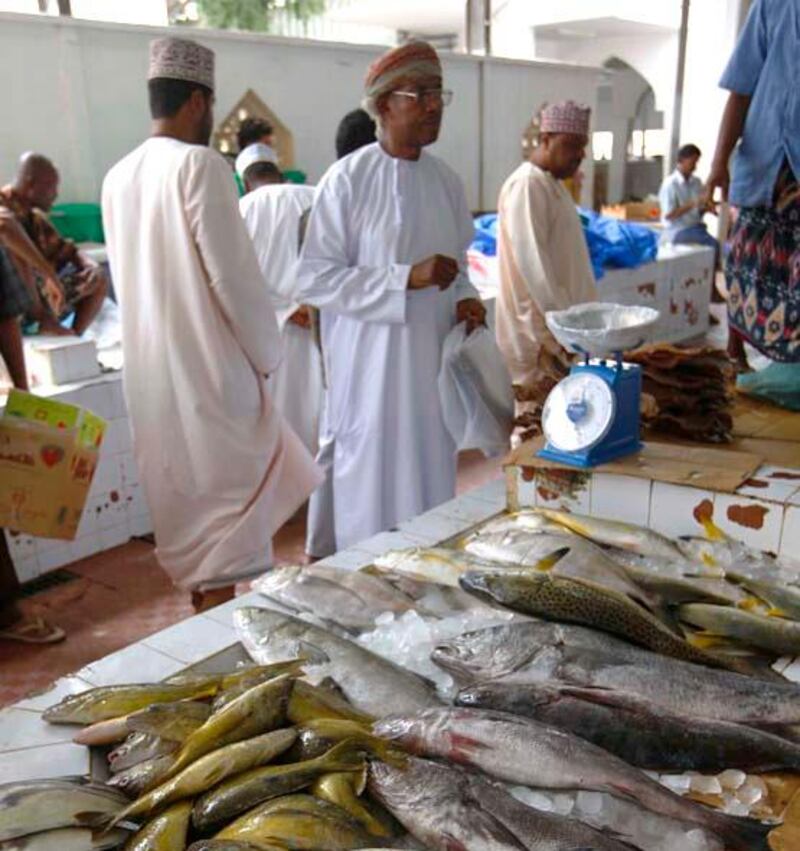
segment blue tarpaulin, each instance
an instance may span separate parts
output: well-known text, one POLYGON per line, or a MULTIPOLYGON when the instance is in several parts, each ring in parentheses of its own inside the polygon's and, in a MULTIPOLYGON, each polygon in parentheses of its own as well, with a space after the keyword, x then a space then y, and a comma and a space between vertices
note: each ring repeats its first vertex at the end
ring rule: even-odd
MULTIPOLYGON (((645 225, 622 221, 579 208, 579 213, 583 227, 595 276, 599 280, 608 268, 634 268, 657 259, 658 235, 645 225)), ((497 252, 497 214, 486 214, 475 218, 475 238, 471 246, 487 256, 495 256, 497 252)))

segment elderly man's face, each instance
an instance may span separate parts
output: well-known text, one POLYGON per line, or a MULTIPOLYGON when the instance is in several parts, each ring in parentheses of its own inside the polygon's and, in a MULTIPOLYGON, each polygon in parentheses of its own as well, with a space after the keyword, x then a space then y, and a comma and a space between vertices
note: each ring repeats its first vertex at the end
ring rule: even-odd
POLYGON ((585 156, 588 143, 588 136, 567 133, 542 134, 541 143, 545 148, 548 160, 548 170, 558 179, 566 179, 573 176, 578 170, 585 156))
POLYGON ((59 186, 59 173, 55 170, 43 169, 33 176, 26 187, 26 192, 28 200, 32 205, 46 212, 50 210, 58 196, 59 186))
POLYGON ((442 98, 442 78, 437 75, 398 81, 393 91, 382 99, 381 116, 383 131, 394 139, 403 144, 422 147, 432 144, 437 140, 440 132, 444 105, 442 98))

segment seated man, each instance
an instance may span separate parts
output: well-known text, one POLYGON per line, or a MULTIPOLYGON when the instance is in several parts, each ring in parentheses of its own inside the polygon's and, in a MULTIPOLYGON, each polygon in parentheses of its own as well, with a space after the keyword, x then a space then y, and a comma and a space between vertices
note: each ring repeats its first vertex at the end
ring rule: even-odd
POLYGON ((58 195, 59 175, 54 165, 44 156, 32 152, 22 155, 14 182, 0 189, 0 206, 13 216, 29 238, 36 258, 36 263, 26 263, 17 255, 17 262, 33 269, 21 269, 25 278, 31 270, 36 277, 40 292, 38 301, 25 318, 38 322, 41 333, 82 335, 99 312, 106 294, 107 282, 100 266, 79 250, 73 242, 60 236, 46 215, 58 195), (75 312, 71 331, 61 327, 60 320, 75 312), (52 297, 52 279, 55 275, 59 278, 60 296, 52 297), (43 271, 49 269, 52 274, 49 280, 43 271))
POLYGON ((678 150, 676 170, 663 181, 659 194, 659 201, 661 209, 661 221, 665 228, 663 237, 664 241, 675 244, 694 244, 710 246, 715 252, 715 269, 719 256, 719 243, 708 231, 703 219, 705 213, 714 209, 708 205, 704 185, 701 180, 694 175, 701 153, 700 149, 694 144, 686 144, 678 150))

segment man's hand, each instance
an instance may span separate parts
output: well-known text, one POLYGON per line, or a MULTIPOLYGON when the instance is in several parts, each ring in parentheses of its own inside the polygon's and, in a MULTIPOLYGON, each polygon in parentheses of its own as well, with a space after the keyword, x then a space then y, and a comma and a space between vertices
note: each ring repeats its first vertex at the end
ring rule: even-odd
POLYGON ((41 290, 44 298, 50 310, 56 317, 60 316, 64 309, 66 303, 63 288, 58 278, 54 275, 48 275, 42 279, 41 290))
POLYGON ((105 276, 102 269, 98 264, 91 262, 78 272, 75 277, 77 284, 76 291, 79 298, 85 298, 93 294, 105 282, 105 276))
POLYGON ((486 310, 482 302, 476 298, 467 298, 458 302, 456 308, 456 316, 457 322, 465 322, 467 334, 470 334, 481 325, 485 325, 486 310))
POLYGON ((720 188, 722 201, 727 201, 730 182, 730 175, 727 163, 713 163, 711 171, 706 186, 706 190, 704 200, 706 204, 713 204, 715 189, 720 188))
POLYGON ((289 317, 288 321, 296 325, 301 328, 309 330, 312 325, 311 311, 309 307, 305 305, 304 304, 289 317))
POLYGON ((408 281, 408 289, 413 290, 422 289, 432 286, 437 286, 441 290, 446 290, 459 274, 459 266, 455 259, 442 255, 437 254, 414 265, 411 270, 408 281))

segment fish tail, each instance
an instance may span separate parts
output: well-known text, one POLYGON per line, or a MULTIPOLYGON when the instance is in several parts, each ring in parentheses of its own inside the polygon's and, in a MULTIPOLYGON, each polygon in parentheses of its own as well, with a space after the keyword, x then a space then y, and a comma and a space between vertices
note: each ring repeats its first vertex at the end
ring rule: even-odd
POLYGON ((326 772, 342 772, 362 770, 364 766, 364 749, 356 739, 345 739, 317 758, 320 766, 324 767, 326 772))
POLYGON ((770 851, 769 834, 775 828, 775 824, 766 824, 751 818, 728 816, 717 813, 713 823, 709 825, 711 830, 717 834, 724 841, 726 846, 737 851, 770 851))

